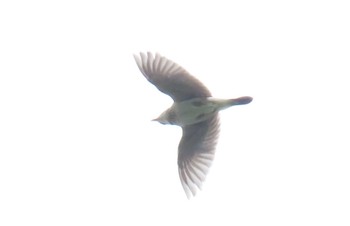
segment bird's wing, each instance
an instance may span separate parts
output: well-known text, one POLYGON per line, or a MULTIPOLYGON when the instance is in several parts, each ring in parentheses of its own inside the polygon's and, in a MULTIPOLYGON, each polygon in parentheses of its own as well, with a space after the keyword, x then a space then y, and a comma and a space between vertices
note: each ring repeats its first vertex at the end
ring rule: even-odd
POLYGON ((143 75, 162 92, 170 96, 175 102, 179 102, 190 99, 194 98, 203 97, 207 97, 211 96, 209 90, 197 79, 188 73, 187 71, 177 64, 158 54, 154 56, 148 52, 147 55, 143 53, 139 53, 141 57, 134 55, 134 57, 139 68, 143 75))
POLYGON ((216 144, 219 133, 219 117, 217 113, 213 117, 205 121, 196 124, 183 127, 183 135, 179 145, 178 156, 178 163, 180 180, 188 198, 195 195, 197 188, 201 189, 202 182, 204 181, 207 174, 210 166, 214 158, 216 144))

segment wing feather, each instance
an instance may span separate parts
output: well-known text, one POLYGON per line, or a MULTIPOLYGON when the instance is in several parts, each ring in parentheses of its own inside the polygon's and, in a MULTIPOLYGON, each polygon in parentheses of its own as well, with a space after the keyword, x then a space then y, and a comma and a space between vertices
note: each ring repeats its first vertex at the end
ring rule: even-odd
POLYGON ((213 117, 207 120, 196 124, 183 127, 183 135, 179 145, 178 156, 178 160, 179 174, 182 185, 188 198, 195 196, 197 188, 200 190, 214 158, 216 145, 219 132, 219 118, 217 113, 213 117))
POLYGON ((188 73, 187 71, 177 64, 158 54, 154 56, 148 52, 147 55, 144 53, 140 53, 140 56, 134 55, 135 60, 140 70, 146 78, 150 82, 158 88, 162 92, 170 96, 175 102, 179 102, 190 99, 194 98, 203 97, 210 97, 211 94, 207 88, 197 79, 188 73))

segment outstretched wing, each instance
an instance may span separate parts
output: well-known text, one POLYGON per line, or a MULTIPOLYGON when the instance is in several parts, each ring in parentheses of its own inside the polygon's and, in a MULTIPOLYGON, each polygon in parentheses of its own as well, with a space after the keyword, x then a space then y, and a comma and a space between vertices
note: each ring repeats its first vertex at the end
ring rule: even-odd
POLYGON ((205 179, 212 162, 214 158, 216 144, 219 133, 219 118, 217 113, 213 117, 205 121, 196 124, 183 127, 183 135, 179 145, 178 156, 178 167, 180 179, 183 187, 185 191, 188 198, 196 195, 197 188, 201 189, 201 185, 205 179))
POLYGON ((203 97, 210 97, 211 95, 208 89, 197 79, 188 73, 187 71, 177 64, 158 54, 154 56, 148 52, 147 55, 143 53, 139 53, 141 57, 134 55, 134 57, 139 68, 143 75, 162 92, 170 96, 175 102, 179 102, 190 99, 194 98, 203 97))

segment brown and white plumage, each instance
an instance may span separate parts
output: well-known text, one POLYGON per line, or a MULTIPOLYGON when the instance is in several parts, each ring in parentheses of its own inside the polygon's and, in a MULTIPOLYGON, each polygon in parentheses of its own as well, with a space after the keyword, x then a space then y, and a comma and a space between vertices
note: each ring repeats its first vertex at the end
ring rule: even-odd
POLYGON ((249 103, 253 99, 250 97, 243 97, 236 99, 225 100, 219 99, 211 99, 211 94, 207 88, 198 80, 177 64, 158 54, 154 56, 150 53, 140 53, 140 57, 134 56, 137 64, 140 70, 146 78, 162 92, 170 96, 174 101, 173 106, 167 110, 156 120, 164 124, 173 124, 181 126, 183 131, 182 137, 178 149, 178 169, 181 182, 188 198, 195 195, 198 187, 200 189, 202 184, 205 179, 211 164, 214 158, 215 148, 219 133, 219 120, 218 111, 234 105, 249 103))
POLYGON ((184 69, 177 64, 158 54, 154 56, 148 52, 147 55, 143 53, 140 53, 141 58, 135 55, 134 57, 140 70, 146 78, 162 92, 170 96, 175 102, 179 102, 190 99, 198 97, 210 97, 211 95, 208 89, 197 79, 191 75, 184 69))
POLYGON ((182 127, 183 131, 183 135, 179 145, 178 156, 178 160, 179 174, 182 185, 185 191, 187 196, 190 197, 190 192, 194 196, 196 193, 196 186, 200 189, 203 181, 204 181, 210 167, 214 158, 216 144, 219 133, 219 117, 217 112, 212 118, 202 122, 195 124, 182 127))

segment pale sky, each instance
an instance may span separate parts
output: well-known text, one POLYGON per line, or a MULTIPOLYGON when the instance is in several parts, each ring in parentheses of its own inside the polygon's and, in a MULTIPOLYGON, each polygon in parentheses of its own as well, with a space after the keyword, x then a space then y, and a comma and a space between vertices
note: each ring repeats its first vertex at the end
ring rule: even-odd
POLYGON ((350 51, 350 8, 346 1, 188 1, 69 1, 0 1, 0 225, 70 226, 85 225, 178 225, 255 225, 281 226, 290 225, 350 225, 350 109, 349 105, 350 51), (221 113, 221 129, 216 157, 201 191, 193 198, 188 200, 181 186, 177 169, 177 146, 181 136, 181 128, 173 126, 166 126, 150 121, 172 104, 172 100, 160 92, 143 77, 132 57, 140 51, 157 52, 179 64, 205 84, 215 97, 232 98, 248 95, 254 98, 251 104, 227 109, 221 113))

